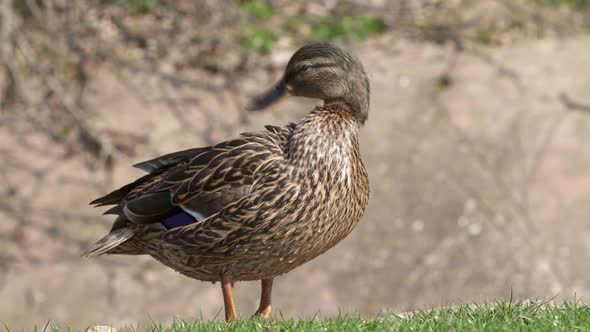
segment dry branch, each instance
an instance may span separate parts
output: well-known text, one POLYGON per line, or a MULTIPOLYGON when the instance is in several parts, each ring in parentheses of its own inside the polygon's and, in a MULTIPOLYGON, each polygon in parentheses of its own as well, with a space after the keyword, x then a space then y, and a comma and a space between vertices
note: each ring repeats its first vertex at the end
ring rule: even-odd
POLYGON ((569 110, 572 111, 577 111, 586 113, 590 113, 590 104, 580 103, 582 102, 575 101, 565 93, 560 94, 560 100, 564 106, 565 107, 569 110))

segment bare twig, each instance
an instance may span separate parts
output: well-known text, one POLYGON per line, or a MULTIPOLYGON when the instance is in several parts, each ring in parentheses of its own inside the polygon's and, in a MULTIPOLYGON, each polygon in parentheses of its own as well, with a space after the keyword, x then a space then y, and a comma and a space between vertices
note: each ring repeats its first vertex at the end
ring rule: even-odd
POLYGON ((575 101, 565 93, 561 93, 563 94, 560 94, 560 100, 562 103, 564 107, 571 111, 577 111, 586 113, 590 113, 590 104, 586 104, 576 101, 575 101))

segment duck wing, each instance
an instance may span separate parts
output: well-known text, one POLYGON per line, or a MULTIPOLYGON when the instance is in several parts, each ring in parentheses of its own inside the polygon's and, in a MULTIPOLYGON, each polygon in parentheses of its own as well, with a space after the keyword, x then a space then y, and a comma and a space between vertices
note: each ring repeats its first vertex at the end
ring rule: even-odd
POLYGON ((267 126, 265 131, 254 133, 244 133, 237 139, 228 141, 212 146, 181 151, 166 155, 133 165, 149 173, 148 174, 90 203, 96 206, 115 205, 104 214, 115 214, 121 216, 136 224, 148 224, 163 223, 168 228, 203 220, 230 204, 246 196, 253 182, 256 169, 270 160, 284 159, 286 148, 295 127, 294 123, 283 127, 267 126))
POLYGON ((224 207, 201 222, 170 229, 164 234, 163 239, 167 242, 182 247, 185 253, 197 255, 201 257, 224 257, 219 263, 224 265, 239 257, 233 250, 239 247, 243 240, 269 233, 273 227, 278 227, 273 221, 287 214, 303 213, 305 209, 294 210, 301 206, 302 194, 308 189, 290 181, 291 171, 291 166, 279 159, 270 159, 253 173, 254 183, 246 195, 224 207))

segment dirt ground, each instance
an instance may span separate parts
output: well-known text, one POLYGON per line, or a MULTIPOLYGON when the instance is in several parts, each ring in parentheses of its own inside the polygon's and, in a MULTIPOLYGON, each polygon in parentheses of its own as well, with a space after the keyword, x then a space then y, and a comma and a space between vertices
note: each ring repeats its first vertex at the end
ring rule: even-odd
MULTIPOLYGON (((565 100, 590 104, 590 38, 586 36, 525 41, 503 48, 458 52, 451 46, 407 42, 386 34, 353 47, 369 71, 372 87, 371 114, 363 130, 361 147, 371 180, 371 202, 364 219, 351 236, 325 255, 276 280, 274 299, 275 317, 333 316, 343 312, 374 316, 384 311, 401 311, 458 303, 492 301, 500 297, 533 298, 563 297, 590 300, 590 221, 590 113, 574 110, 565 100)), ((1 173, 0 258, 0 320, 13 329, 42 326, 49 320, 77 328, 96 323, 119 326, 157 321, 167 322, 178 316, 188 320, 221 317, 222 303, 220 286, 187 279, 146 257, 106 257, 89 260, 78 258, 81 251, 107 231, 112 221, 87 205, 93 198, 142 174, 130 164, 178 149, 208 144, 269 125, 296 121, 314 106, 315 100, 288 100, 266 113, 246 114, 242 109, 250 96, 273 83, 293 49, 277 49, 271 58, 275 71, 253 71, 226 91, 223 80, 212 77, 210 90, 199 92, 196 100, 185 100, 185 92, 165 83, 140 77, 127 85, 114 78, 114 73, 97 68, 92 86, 92 102, 103 110, 94 121, 99 129, 115 128, 128 133, 134 156, 118 159, 111 173, 83 156, 72 155, 16 119, 0 126, 1 173)), ((259 289, 258 283, 239 283, 236 289, 239 312, 248 315, 256 309, 259 289)))

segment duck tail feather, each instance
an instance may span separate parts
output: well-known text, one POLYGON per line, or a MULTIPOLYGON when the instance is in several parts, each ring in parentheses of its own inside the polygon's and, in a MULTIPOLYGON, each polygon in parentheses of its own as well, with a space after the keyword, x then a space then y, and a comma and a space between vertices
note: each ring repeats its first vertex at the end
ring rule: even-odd
POLYGON ((134 230, 127 228, 121 228, 113 231, 97 242, 81 256, 87 258, 99 256, 107 253, 129 239, 135 234, 134 230))

